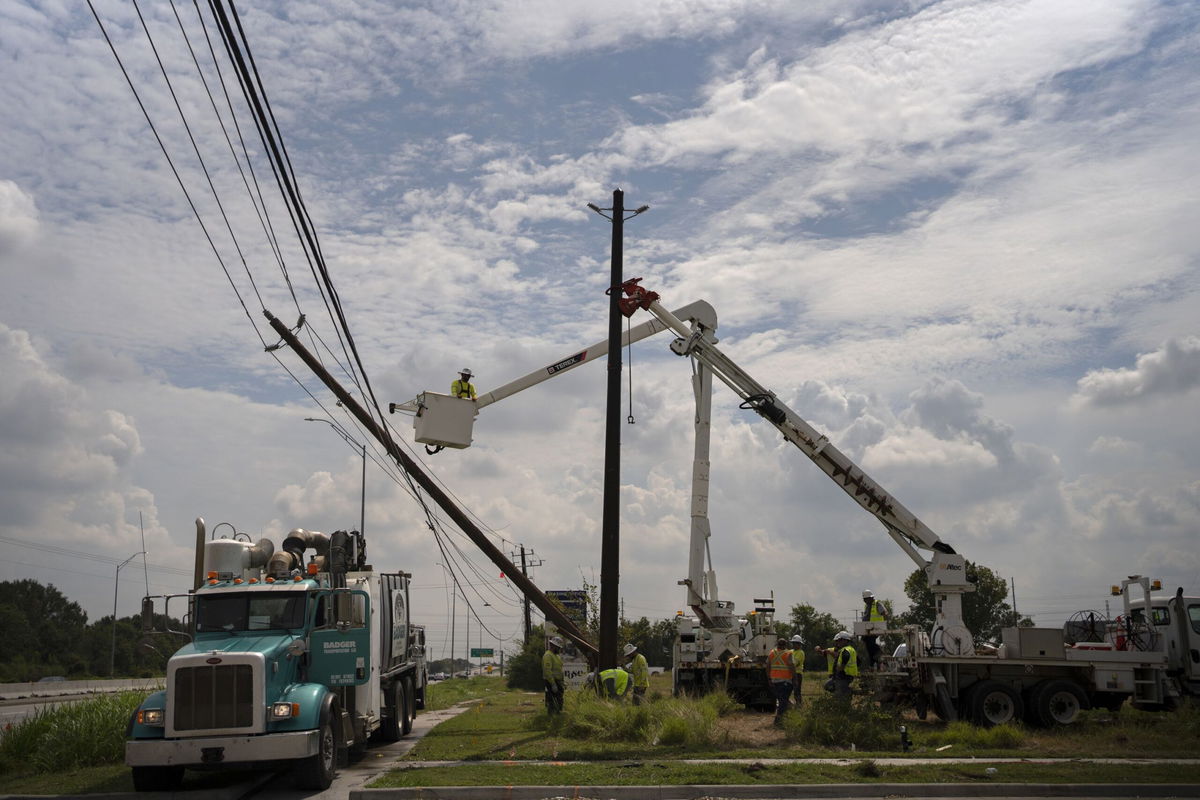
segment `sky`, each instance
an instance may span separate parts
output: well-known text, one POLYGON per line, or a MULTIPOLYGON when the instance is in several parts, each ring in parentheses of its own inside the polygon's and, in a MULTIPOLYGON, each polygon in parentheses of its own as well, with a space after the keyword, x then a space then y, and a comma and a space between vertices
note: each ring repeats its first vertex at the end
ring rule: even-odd
MULTIPOLYGON (((829 438, 960 553, 1012 581, 1019 611, 1053 627, 1080 609, 1104 610, 1110 584, 1139 573, 1200 595, 1200 201, 1194 188, 1200 175, 1200 6, 1147 0, 952 0, 902 3, 763 0, 368 2, 239 3, 239 13, 364 366, 381 403, 447 390, 458 369, 470 366, 483 393, 606 337, 611 226, 586 205, 610 206, 614 188, 650 210, 625 224, 625 274, 660 293, 668 309, 705 299, 717 310, 721 349, 829 438)), ((292 324, 301 312, 339 375, 337 339, 241 104, 228 113, 194 4, 140 3, 126 1, 98 0, 95 8, 186 187, 186 198, 86 4, 0 1, 0 579, 52 582, 96 619, 134 611, 142 594, 187 591, 196 518, 278 544, 292 527, 327 531, 358 526, 362 452, 310 417, 331 417, 365 440, 293 353, 267 354, 263 307, 292 324), (244 184, 237 118, 282 248, 277 260, 244 184), (220 100, 215 115, 201 74, 220 100)), ((712 433, 711 553, 722 596, 744 610, 772 591, 781 610, 806 602, 848 623, 866 587, 904 609, 903 582, 914 566, 878 525, 724 387, 716 387, 712 433)), ((402 414, 389 419, 406 443, 509 553, 527 547, 544 590, 599 583, 606 369, 596 362, 479 411, 472 448, 425 456, 402 414)), ((627 617, 667 618, 682 608, 689 539, 693 401, 689 366, 660 334, 623 353, 621 511, 621 596, 627 617)), ((444 556, 422 510, 374 446, 367 456, 365 529, 374 565, 413 573, 414 621, 426 623, 434 656, 447 655, 452 561, 472 606, 471 646, 515 648, 522 618, 513 587, 460 535, 447 531, 444 556)), ((456 600, 458 650, 467 613, 456 600)))

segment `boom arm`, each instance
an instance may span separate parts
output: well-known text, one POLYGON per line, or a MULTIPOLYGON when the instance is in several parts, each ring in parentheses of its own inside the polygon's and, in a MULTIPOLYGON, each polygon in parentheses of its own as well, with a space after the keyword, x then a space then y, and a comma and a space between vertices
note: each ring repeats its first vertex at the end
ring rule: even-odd
POLYGON ((937 624, 933 635, 934 646, 948 655, 973 655, 973 638, 962 620, 961 595, 974 589, 967 580, 964 559, 901 503, 889 494, 817 430, 724 354, 702 330, 692 330, 658 301, 658 295, 641 287, 636 280, 627 281, 623 288, 628 297, 623 301, 623 310, 629 316, 638 308, 643 308, 679 336, 670 346, 677 355, 689 356, 706 367, 742 399, 741 407, 754 411, 772 424, 859 505, 878 519, 895 542, 927 575, 936 599, 937 624), (922 550, 931 551, 928 560, 922 550))

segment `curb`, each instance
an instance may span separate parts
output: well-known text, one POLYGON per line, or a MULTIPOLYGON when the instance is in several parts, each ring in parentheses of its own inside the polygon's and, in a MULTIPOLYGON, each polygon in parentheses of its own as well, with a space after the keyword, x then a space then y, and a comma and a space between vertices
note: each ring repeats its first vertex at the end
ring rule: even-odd
POLYGON ((476 786, 417 787, 353 790, 348 800, 546 800, 550 798, 602 798, 606 800, 699 800, 703 798, 738 798, 760 800, 785 800, 813 798, 952 797, 1141 797, 1145 798, 1200 797, 1200 784, 976 784, 953 783, 949 784, 846 784, 637 786, 476 786))

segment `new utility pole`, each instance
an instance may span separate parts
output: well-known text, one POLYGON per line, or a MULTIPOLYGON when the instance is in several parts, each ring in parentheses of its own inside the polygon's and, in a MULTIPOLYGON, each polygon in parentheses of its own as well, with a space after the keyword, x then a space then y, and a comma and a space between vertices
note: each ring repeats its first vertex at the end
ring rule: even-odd
MULTIPOLYGON (((535 553, 531 550, 527 550, 522 543, 519 554, 514 552, 510 555, 514 557, 519 555, 520 561, 521 573, 527 577, 528 575, 527 568, 540 566, 545 562, 539 558, 534 562, 535 553)), ((530 601, 527 595, 524 599, 524 641, 528 642, 531 629, 531 618, 530 601)))
MULTIPOLYGON (((603 498, 598 671, 618 666, 617 652, 619 571, 620 414, 621 362, 621 314, 620 303, 623 280, 623 224, 625 220, 624 193, 620 188, 613 190, 612 208, 602 209, 593 204, 587 204, 590 209, 610 220, 612 227, 611 252, 611 276, 609 290, 609 328, 603 498)), ((629 218, 647 211, 649 207, 644 205, 634 211, 629 218)))

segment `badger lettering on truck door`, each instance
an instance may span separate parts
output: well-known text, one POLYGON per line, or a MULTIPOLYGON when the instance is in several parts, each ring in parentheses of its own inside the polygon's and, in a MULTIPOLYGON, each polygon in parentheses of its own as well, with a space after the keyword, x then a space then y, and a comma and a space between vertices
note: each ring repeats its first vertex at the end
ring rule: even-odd
POLYGON ((371 675, 370 653, 371 639, 368 624, 370 617, 370 604, 368 595, 360 590, 334 590, 318 593, 319 599, 334 606, 334 625, 315 629, 311 635, 311 646, 309 668, 309 679, 331 687, 361 685, 367 682, 371 675))

